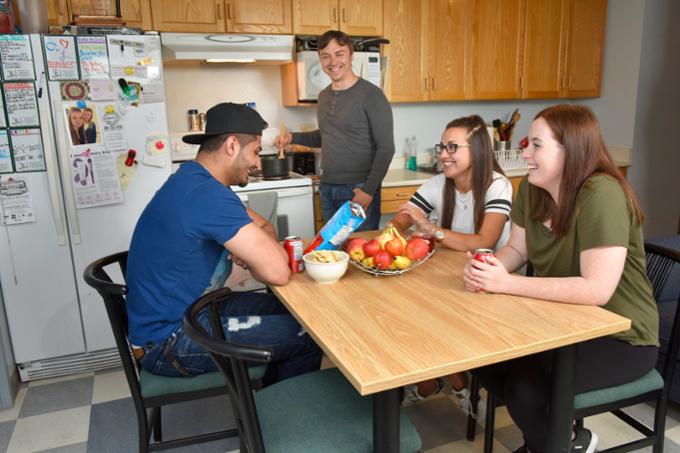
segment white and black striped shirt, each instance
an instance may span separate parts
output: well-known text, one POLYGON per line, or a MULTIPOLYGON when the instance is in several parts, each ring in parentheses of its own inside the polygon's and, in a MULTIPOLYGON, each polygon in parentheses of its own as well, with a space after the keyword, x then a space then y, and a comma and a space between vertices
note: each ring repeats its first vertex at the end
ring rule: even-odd
MULTIPOLYGON (((512 186, 509 180, 499 173, 493 172, 492 181, 485 195, 485 213, 500 213, 506 215, 507 219, 501 236, 496 246, 496 250, 506 243, 509 237, 510 229, 510 214, 512 199, 512 186)), ((425 214, 436 220, 438 225, 442 226, 440 220, 442 216, 444 183, 445 185, 446 176, 442 173, 433 177, 424 183, 411 198, 409 202, 421 209, 425 214)), ((456 204, 451 225, 443 227, 462 233, 475 234, 474 215, 474 202, 471 190, 462 195, 456 188, 456 204)))

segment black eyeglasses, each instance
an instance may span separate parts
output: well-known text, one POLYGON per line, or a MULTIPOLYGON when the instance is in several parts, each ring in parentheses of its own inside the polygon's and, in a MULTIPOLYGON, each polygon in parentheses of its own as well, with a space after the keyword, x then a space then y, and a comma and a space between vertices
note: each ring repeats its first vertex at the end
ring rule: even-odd
POLYGON ((448 155, 452 155, 456 153, 459 148, 464 148, 472 146, 468 144, 458 144, 449 142, 451 143, 443 144, 441 143, 435 144, 434 148, 437 154, 441 154, 442 152, 446 151, 448 155))

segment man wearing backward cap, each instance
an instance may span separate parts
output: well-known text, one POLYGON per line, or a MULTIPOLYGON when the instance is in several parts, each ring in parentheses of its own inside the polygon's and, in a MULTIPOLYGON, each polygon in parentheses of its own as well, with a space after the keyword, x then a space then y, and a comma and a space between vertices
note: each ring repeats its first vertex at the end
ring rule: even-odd
MULTIPOLYGON (((248 268, 255 278, 264 284, 285 285, 290 277, 287 253, 278 243, 273 225, 243 205, 229 185, 247 185, 249 171, 260 167, 261 134, 267 124, 256 111, 243 105, 222 102, 208 110, 205 133, 185 136, 183 141, 200 146, 195 160, 184 163, 157 192, 140 217, 134 232, 128 258, 127 279, 127 303, 130 342, 139 346, 140 364, 150 372, 170 376, 194 375, 217 370, 204 349, 185 335, 181 322, 185 309, 203 294, 223 287, 234 263, 248 268)), ((272 294, 234 292, 219 310, 227 341, 272 348, 274 353, 263 380, 265 386, 286 378, 320 369, 321 350, 272 294)), ((203 322, 208 325, 207 313, 203 322)))

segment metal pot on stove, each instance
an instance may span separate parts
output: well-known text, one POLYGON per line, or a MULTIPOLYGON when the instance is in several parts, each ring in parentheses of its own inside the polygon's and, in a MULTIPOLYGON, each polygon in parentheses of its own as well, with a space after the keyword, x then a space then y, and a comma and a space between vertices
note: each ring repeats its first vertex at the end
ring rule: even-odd
POLYGON ((293 165, 293 158, 292 154, 287 153, 283 159, 279 159, 277 154, 260 155, 262 177, 265 179, 275 179, 289 176, 289 173, 293 165))

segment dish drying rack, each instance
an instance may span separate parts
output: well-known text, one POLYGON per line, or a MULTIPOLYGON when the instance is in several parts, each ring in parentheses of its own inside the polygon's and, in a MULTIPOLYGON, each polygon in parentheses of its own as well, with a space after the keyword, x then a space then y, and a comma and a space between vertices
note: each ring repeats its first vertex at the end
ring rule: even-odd
POLYGON ((522 148, 515 148, 517 149, 495 150, 494 154, 500 166, 505 170, 522 169, 527 168, 526 161, 521 158, 522 148))

